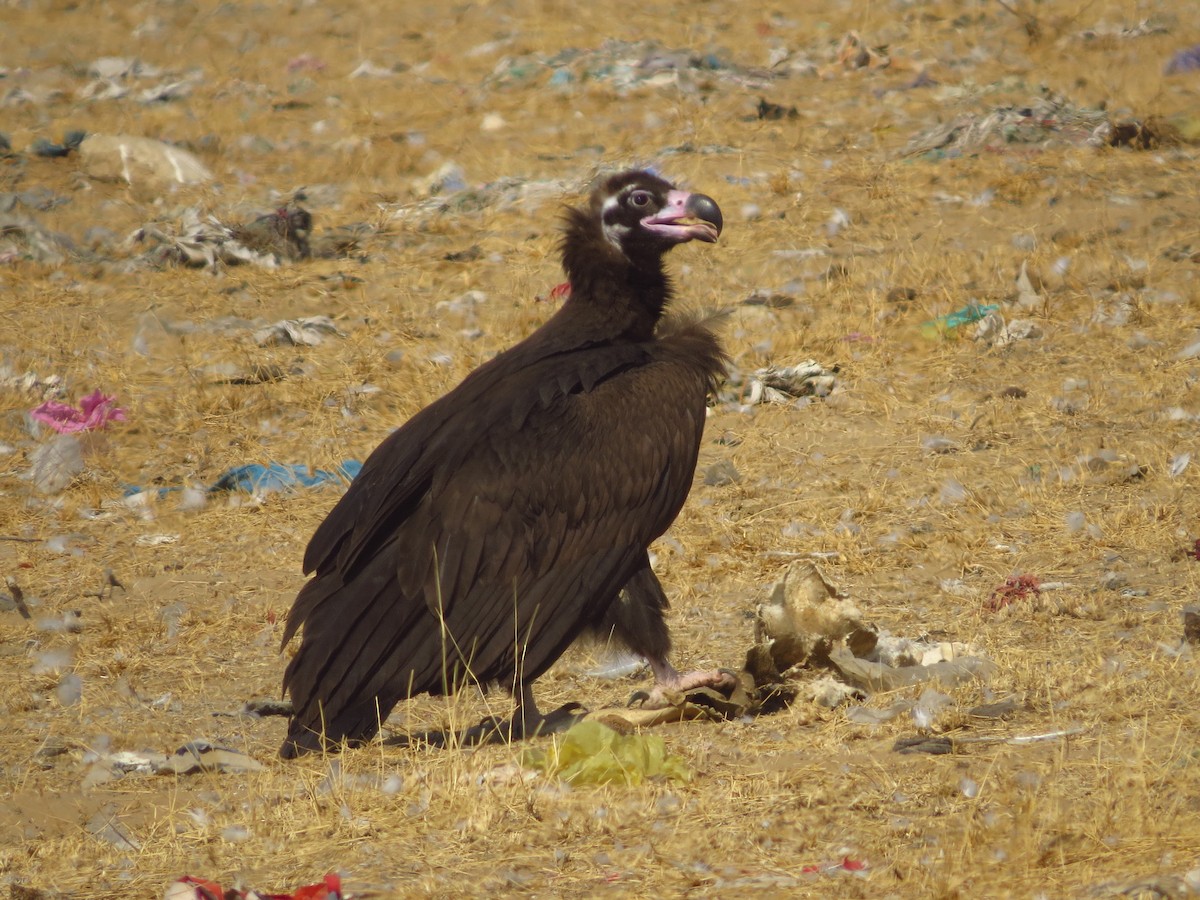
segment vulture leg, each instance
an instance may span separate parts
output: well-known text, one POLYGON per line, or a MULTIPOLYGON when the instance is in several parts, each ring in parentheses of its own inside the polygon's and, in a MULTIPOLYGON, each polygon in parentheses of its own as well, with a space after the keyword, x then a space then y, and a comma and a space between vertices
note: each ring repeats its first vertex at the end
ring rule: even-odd
POLYGON ((648 561, 632 576, 609 611, 606 623, 615 639, 646 659, 654 673, 655 685, 648 691, 637 691, 631 700, 649 708, 659 708, 671 705, 666 692, 686 692, 700 687, 731 688, 735 680, 729 673, 716 669, 680 673, 667 659, 672 645, 664 614, 669 602, 648 561))
POLYGON ((386 739, 384 743, 391 746, 407 746, 417 742, 436 747, 442 747, 455 743, 461 746, 511 742, 564 731, 581 719, 587 712, 579 703, 569 703, 546 715, 541 714, 534 699, 531 685, 525 683, 521 688, 513 715, 509 720, 488 717, 454 737, 453 732, 442 730, 421 733, 410 736, 401 735, 386 739))
POLYGON ((527 683, 521 685, 516 707, 509 725, 509 735, 514 740, 565 731, 583 717, 587 711, 578 703, 568 703, 545 715, 539 712, 533 694, 531 684, 527 683))
POLYGON ((512 717, 507 722, 490 717, 461 733, 460 744, 471 745, 490 743, 506 743, 549 734, 563 732, 582 718, 587 712, 579 703, 568 703, 548 714, 544 715, 538 710, 531 685, 527 683, 521 685, 512 717))

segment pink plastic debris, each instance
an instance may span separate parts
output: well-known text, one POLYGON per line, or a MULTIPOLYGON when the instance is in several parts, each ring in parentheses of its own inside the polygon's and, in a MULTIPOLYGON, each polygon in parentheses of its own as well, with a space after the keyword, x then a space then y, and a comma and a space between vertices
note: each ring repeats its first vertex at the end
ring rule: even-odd
POLYGON ((327 65, 325 61, 310 53, 303 53, 287 61, 287 70, 292 73, 303 71, 319 72, 324 71, 327 65))
POLYGON ((47 401, 29 412, 32 418, 62 433, 74 433, 101 429, 107 426, 110 421, 126 421, 125 409, 115 406, 116 398, 104 394, 98 389, 91 394, 81 399, 79 408, 55 401, 47 401))
POLYGON ((1007 578, 1004 584, 996 587, 984 605, 985 609, 992 611, 997 611, 1025 598, 1041 594, 1041 582, 1036 576, 1027 574, 1016 576, 1011 576, 1007 578))
POLYGON ((864 872, 868 869, 868 864, 864 861, 855 859, 845 855, 840 862, 820 864, 810 864, 802 867, 801 872, 805 874, 830 874, 844 871, 853 873, 864 872))
POLYGON ((183 876, 171 884, 165 894, 164 900, 349 900, 350 895, 342 893, 341 878, 335 873, 327 874, 321 883, 302 887, 291 893, 284 894, 268 893, 252 890, 224 890, 219 883, 191 876, 183 876))

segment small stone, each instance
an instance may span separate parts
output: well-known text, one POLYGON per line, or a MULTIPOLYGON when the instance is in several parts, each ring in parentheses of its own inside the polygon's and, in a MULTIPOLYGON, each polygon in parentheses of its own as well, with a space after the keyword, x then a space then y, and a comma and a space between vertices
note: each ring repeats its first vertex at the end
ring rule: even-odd
POLYGON ((36 138, 30 146, 30 151, 36 156, 46 158, 59 158, 68 156, 72 149, 64 145, 56 144, 44 138, 36 138))
POLYGON ((1100 580, 1101 588, 1108 590, 1120 590, 1128 585, 1128 577, 1119 572, 1109 571, 1104 574, 1100 580))
POLYGON ((84 171, 92 178, 105 181, 123 181, 130 184, 154 183, 201 184, 213 180, 213 174, 195 155, 178 147, 146 137, 127 135, 94 135, 86 136, 79 147, 84 171))
POLYGON ((1184 610, 1184 637, 1187 642, 1196 645, 1200 645, 1200 611, 1194 610, 1184 610))
POLYGON ((704 484, 708 486, 722 486, 739 483, 742 479, 741 474, 730 460, 723 460, 708 467, 704 474, 704 484))

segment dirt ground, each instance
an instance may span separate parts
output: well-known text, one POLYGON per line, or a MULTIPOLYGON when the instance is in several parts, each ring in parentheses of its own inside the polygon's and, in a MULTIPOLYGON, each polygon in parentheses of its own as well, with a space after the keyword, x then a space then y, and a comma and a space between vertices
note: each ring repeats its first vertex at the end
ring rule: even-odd
MULTIPOLYGON (((790 4, 615 2, 374 3, 0 2, 0 128, 13 148, 0 162, 0 571, 24 592, 30 617, 0 601, 0 883, 19 897, 159 897, 183 873, 280 892, 340 871, 348 891, 365 896, 751 896, 932 897, 1190 896, 1200 891, 1200 680, 1183 615, 1198 593, 1196 423, 1200 413, 1200 174, 1196 141, 1200 72, 1166 72, 1169 59, 1200 41, 1188 4, 1146 0, 790 4), (811 702, 753 719, 656 727, 693 779, 595 788, 522 773, 520 746, 449 750, 370 748, 285 765, 276 757, 284 720, 238 715, 245 700, 279 695, 281 623, 300 584, 303 547, 337 490, 203 494, 231 466, 275 461, 323 470, 365 455, 394 427, 552 312, 559 208, 579 199, 599 168, 644 163, 718 200, 727 222, 719 245, 682 247, 670 257, 684 308, 734 308, 724 334, 738 373, 811 359, 837 371, 833 394, 811 402, 747 405, 732 392, 712 408, 695 488, 675 527, 655 546, 681 665, 741 667, 753 635, 753 612, 787 563, 814 556, 873 623, 896 634, 967 643, 996 666, 988 678, 957 685, 930 723, 906 714, 873 726, 811 702), (273 211, 301 188, 313 219, 313 258, 196 268, 171 262, 185 209, 230 225, 273 211), (134 171, 126 182, 80 151, 40 157, 34 141, 60 144, 71 130, 152 138, 194 153, 213 179, 180 186, 134 171), (65 488, 29 479, 36 451, 57 437, 27 414, 48 396, 72 403, 97 389, 116 397, 126 419, 80 436, 81 469, 65 488), (172 775, 113 772, 113 753, 167 753, 196 738, 245 752, 261 771, 172 775), (338 331, 314 346, 259 345, 254 330, 282 319, 328 315, 338 331), (1008 334, 945 326, 936 317, 993 304, 1008 334), (922 732, 951 739, 947 754, 897 753, 894 743, 922 732), (995 610, 994 590, 1019 575, 1050 585, 995 610), (971 716, 973 706, 1011 699, 1002 719, 971 716), (728 462, 740 477, 708 479, 709 467, 728 462)), ((537 685, 543 704, 619 705, 649 677, 594 678, 594 653, 575 650, 537 685)), ((476 720, 486 703, 474 696, 407 703, 388 723, 392 733, 476 720)), ((921 694, 921 685, 856 702, 876 711, 921 694)))

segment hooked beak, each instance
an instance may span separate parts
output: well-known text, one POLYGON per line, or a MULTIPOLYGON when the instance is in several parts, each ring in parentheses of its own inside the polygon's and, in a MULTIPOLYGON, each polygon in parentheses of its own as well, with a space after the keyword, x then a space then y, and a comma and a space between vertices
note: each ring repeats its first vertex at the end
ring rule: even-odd
POLYGON ((682 243, 695 239, 715 243, 723 227, 723 217, 715 201, 706 195, 677 190, 668 192, 666 207, 656 214, 641 220, 642 226, 653 233, 663 236, 674 242, 682 243))

